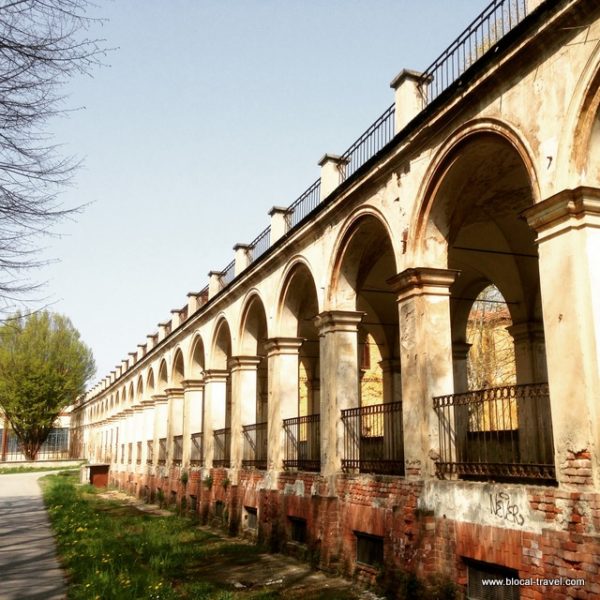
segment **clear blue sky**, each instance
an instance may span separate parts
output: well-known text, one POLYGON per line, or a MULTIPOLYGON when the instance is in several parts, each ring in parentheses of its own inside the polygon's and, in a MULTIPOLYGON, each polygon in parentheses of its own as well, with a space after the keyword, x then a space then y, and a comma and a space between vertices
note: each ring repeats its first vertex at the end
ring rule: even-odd
POLYGON ((186 294, 206 286, 208 270, 221 269, 232 260, 234 243, 251 241, 268 223, 267 211, 274 205, 289 205, 319 174, 317 162, 324 153, 341 153, 394 101, 389 83, 402 68, 425 69, 489 2, 484 0, 119 0, 99 2, 95 14, 108 20, 93 32, 114 49, 92 77, 79 77, 68 85, 68 106, 82 108, 50 124, 65 153, 83 158, 84 165, 63 197, 65 206, 90 204, 81 215, 55 228, 60 237, 45 241, 44 257, 58 260, 31 275, 47 282, 44 292, 51 309, 69 316, 95 354, 100 379, 170 316, 170 309, 186 304, 186 294))

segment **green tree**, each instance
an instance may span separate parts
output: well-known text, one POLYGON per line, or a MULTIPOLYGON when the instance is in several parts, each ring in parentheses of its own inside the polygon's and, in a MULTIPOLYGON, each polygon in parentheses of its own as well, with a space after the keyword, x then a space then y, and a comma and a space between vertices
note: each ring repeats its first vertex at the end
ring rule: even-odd
POLYGON ((67 317, 45 311, 26 316, 17 314, 0 326, 0 405, 22 445, 25 456, 30 460, 34 460, 41 446, 47 437, 61 411, 76 400, 85 390, 86 383, 95 373, 95 365, 91 350, 81 340, 78 332, 67 317))

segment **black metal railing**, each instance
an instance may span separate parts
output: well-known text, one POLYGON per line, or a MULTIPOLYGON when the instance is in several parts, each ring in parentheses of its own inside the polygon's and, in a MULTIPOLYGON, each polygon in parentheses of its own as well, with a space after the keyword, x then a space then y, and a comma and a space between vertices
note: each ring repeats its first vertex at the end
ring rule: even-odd
POLYGON ((191 435, 191 445, 190 460, 190 464, 194 466, 198 466, 202 465, 203 461, 203 433, 195 433, 191 435))
POLYGON ((433 63, 423 74, 423 87, 426 105, 431 102, 463 75, 465 71, 487 52, 493 48, 498 42, 503 37, 517 25, 527 16, 528 0, 493 0, 482 12, 433 63))
POLYGON ((357 170, 392 140, 394 136, 395 124, 395 105, 393 104, 347 149, 342 156, 344 163, 341 167, 342 171, 342 180, 348 178, 357 170))
POLYGON ((132 464, 133 452, 133 445, 132 443, 128 443, 127 448, 127 464, 132 464))
POLYGON ((166 438, 162 438, 158 440, 159 442, 158 465, 165 465, 166 463, 167 449, 167 440, 166 438))
POLYGON ((142 441, 136 443, 136 464, 139 465, 141 464, 142 444, 142 441))
POLYGON ((288 230, 294 227, 316 207, 321 202, 320 194, 321 180, 319 178, 306 189, 288 208, 288 212, 286 219, 288 230))
POLYGON ((267 465, 267 422, 242 426, 243 434, 243 454, 242 465, 245 467, 254 467, 260 469, 266 469, 267 465))
POLYGON ((264 230, 251 242, 250 247, 250 262, 254 262, 263 254, 269 249, 270 245, 270 234, 271 230, 270 226, 264 230))
POLYGON ((438 478, 446 478, 453 475, 466 479, 535 480, 555 481, 555 473, 553 439, 548 384, 542 383, 498 387, 433 398, 433 405, 439 421, 440 458, 436 465, 438 478))
POLYGON ((214 436, 214 444, 213 467, 230 467, 230 450, 231 432, 230 428, 224 428, 222 429, 214 430, 213 434, 214 436))
POLYGON ((147 441, 147 451, 146 464, 148 465, 152 465, 153 463, 154 451, 154 446, 153 441, 147 441))
POLYGON ((120 464, 125 464, 125 445, 123 442, 121 445, 120 460, 120 464))
POLYGON ((174 436, 173 441, 173 450, 172 465, 181 465, 183 458, 183 435, 174 436))
POLYGON ((221 274, 221 282, 224 287, 231 283, 235 277, 235 261, 231 261, 224 269, 221 274))
POLYGON ((344 455, 342 459, 342 469, 346 472, 353 470, 361 472, 400 475, 404 474, 402 407, 401 401, 342 410, 341 418, 344 428, 344 455))
POLYGON ((283 424, 286 438, 284 453, 284 469, 295 469, 307 471, 320 471, 320 414, 312 414, 283 420, 283 424))

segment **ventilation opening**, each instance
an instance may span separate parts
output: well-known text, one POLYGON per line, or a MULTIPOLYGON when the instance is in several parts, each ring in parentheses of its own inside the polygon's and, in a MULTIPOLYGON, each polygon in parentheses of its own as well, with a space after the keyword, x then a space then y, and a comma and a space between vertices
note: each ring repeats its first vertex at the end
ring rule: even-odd
POLYGON ((222 518, 224 513, 224 503, 223 501, 217 500, 215 503, 215 513, 218 518, 222 518))
POLYGON ((357 532, 355 532, 356 540, 356 558, 357 562, 380 568, 383 564, 383 538, 378 536, 357 532))
POLYGON ((519 600, 520 597, 519 586, 510 582, 517 580, 519 576, 518 571, 498 565, 494 564, 471 561, 467 562, 468 572, 468 579, 467 596, 469 600, 519 600))
POLYGON ((302 544, 307 544, 307 524, 306 519, 294 517, 289 517, 291 538, 292 541, 302 544))
POLYGON ((257 508, 253 507, 244 507, 246 512, 245 519, 246 523, 245 524, 247 529, 253 530, 257 530, 257 508))

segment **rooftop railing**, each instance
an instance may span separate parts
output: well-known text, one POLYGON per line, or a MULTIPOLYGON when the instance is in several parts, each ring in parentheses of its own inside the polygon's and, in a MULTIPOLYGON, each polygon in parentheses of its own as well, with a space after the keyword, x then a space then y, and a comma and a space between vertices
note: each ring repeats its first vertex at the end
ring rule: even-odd
POLYGON ((320 189, 321 181, 318 179, 308 187, 306 191, 301 194, 298 199, 293 202, 288 208, 287 223, 288 229, 292 229, 294 227, 308 215, 320 202, 320 189))
POLYGON ((222 272, 221 276, 221 280, 223 287, 227 286, 228 284, 232 282, 235 277, 235 261, 231 261, 225 268, 222 272))
POLYGON ((267 251, 270 246, 270 233, 271 229, 270 226, 264 230, 251 242, 250 247, 250 262, 253 262, 259 258, 263 254, 267 251))
POLYGON ((528 13, 528 0, 493 0, 482 12, 431 65, 423 72, 426 105, 433 101, 489 50, 493 48, 498 42, 502 38, 525 18, 528 13))

